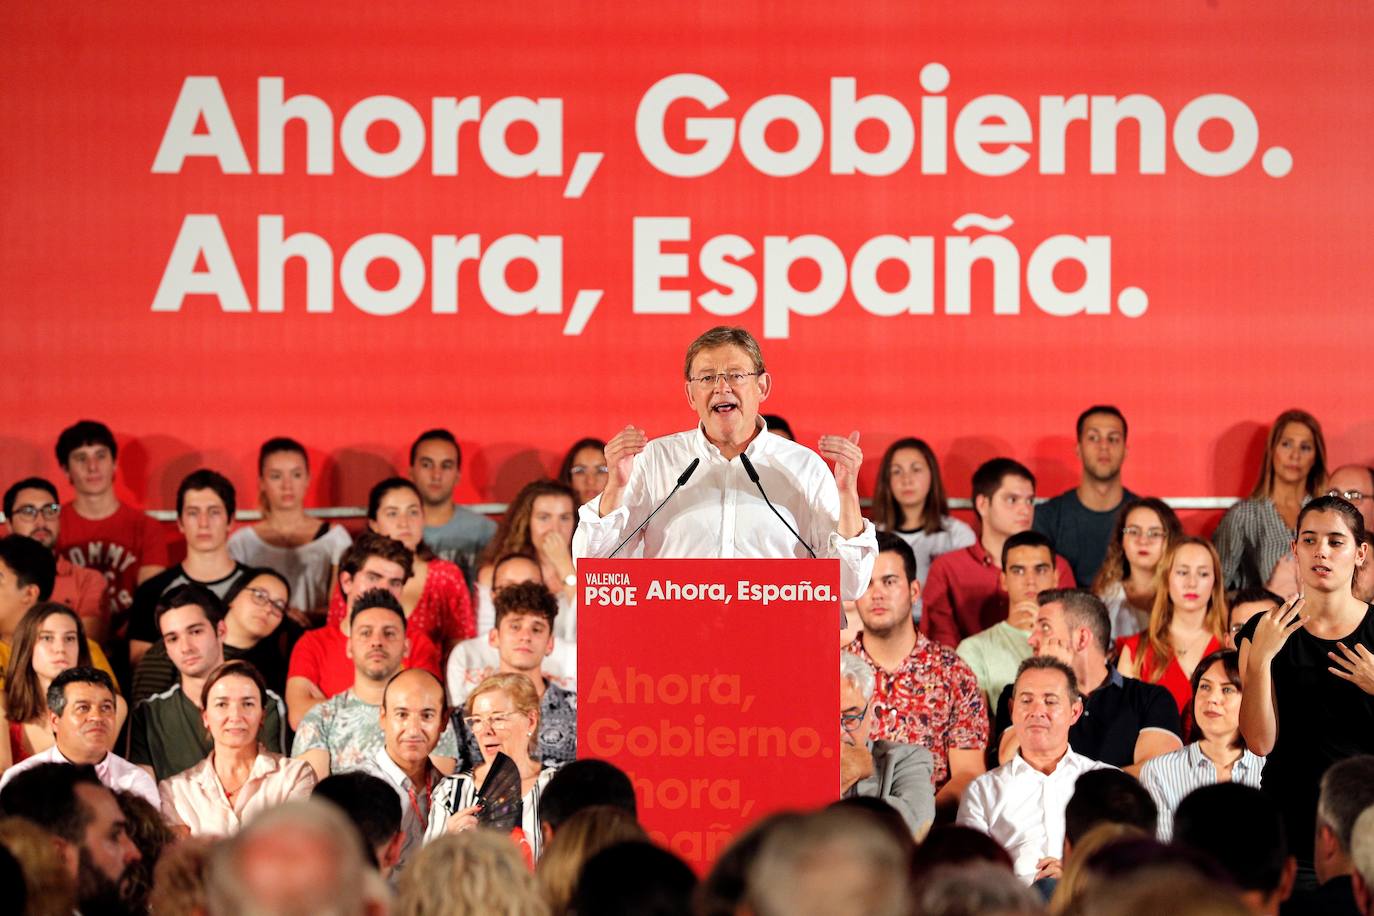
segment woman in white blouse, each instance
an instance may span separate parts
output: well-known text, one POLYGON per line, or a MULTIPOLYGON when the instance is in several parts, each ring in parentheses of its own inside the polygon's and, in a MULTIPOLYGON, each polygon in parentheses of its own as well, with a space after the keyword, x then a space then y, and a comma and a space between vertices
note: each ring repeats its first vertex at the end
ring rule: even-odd
POLYGON ((1171 837, 1175 810, 1183 798, 1199 787, 1232 780, 1258 789, 1265 760, 1249 751, 1240 732, 1239 721, 1242 691, 1237 651, 1223 650, 1204 657, 1193 673, 1193 742, 1178 750, 1149 760, 1142 769, 1140 780, 1154 799, 1159 809, 1159 838, 1167 842, 1171 837))
POLYGON ((253 814, 289 800, 309 798, 317 778, 309 763, 268 751, 257 739, 263 718, 263 702, 266 690, 261 674, 249 662, 237 660, 224 663, 207 677, 202 693, 202 719, 213 741, 213 748, 204 761, 159 783, 163 815, 174 830, 184 835, 228 835, 236 832, 253 814))
POLYGON ((460 772, 441 781, 434 790, 426 836, 430 840, 447 833, 458 833, 478 826, 477 795, 497 754, 502 752, 515 763, 520 773, 523 808, 521 830, 535 860, 541 853, 542 839, 538 813, 540 794, 555 771, 554 767, 543 766, 531 752, 537 742, 540 702, 532 682, 522 674, 504 673, 485 678, 469 695, 464 708, 464 722, 479 743, 483 762, 472 770, 460 772))

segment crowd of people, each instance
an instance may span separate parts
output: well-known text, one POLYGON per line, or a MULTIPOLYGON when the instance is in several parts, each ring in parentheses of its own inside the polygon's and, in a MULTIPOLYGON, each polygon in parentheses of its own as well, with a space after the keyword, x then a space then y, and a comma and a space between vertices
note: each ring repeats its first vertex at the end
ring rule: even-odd
POLYGON ((1078 486, 1038 503, 1034 473, 1010 456, 989 458, 970 480, 975 527, 953 517, 937 454, 919 438, 900 438, 883 452, 871 501, 859 514, 856 438, 826 437, 809 453, 780 418, 755 415, 771 384, 755 342, 738 329, 714 329, 689 348, 684 372, 698 430, 651 442, 637 428, 572 444, 555 478, 530 481, 497 523, 453 503, 463 455, 451 431, 426 430, 411 445, 409 472, 375 484, 360 531, 318 521, 305 510, 311 470, 305 447, 288 437, 265 441, 258 458, 260 521, 234 529, 239 496, 224 473, 203 468, 186 475, 176 492, 178 563, 160 526, 113 494, 120 445, 105 424, 84 419, 60 433, 55 457, 75 496, 65 504, 51 479, 19 479, 3 493, 8 535, 0 539, 0 719, 0 870, 27 912, 282 913, 1152 913, 1374 913, 1374 509, 1374 469, 1329 465, 1319 421, 1289 410, 1274 422, 1253 492, 1227 512, 1211 539, 1188 535, 1167 502, 1125 488, 1127 418, 1112 405, 1090 406, 1077 420, 1078 486), (694 547, 637 522, 696 454, 723 488, 737 465, 779 491, 772 467, 800 463, 808 477, 800 508, 778 495, 800 545, 841 560, 846 625, 839 635, 840 782, 831 808, 769 816, 742 834, 702 879, 640 826, 631 780, 610 763, 577 757, 577 559, 622 549, 659 556, 694 547))

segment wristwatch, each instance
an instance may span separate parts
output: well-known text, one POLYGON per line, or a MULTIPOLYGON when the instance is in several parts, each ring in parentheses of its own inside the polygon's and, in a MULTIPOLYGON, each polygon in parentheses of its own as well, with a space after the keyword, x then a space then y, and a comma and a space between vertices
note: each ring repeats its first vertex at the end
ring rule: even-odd
POLYGON ((575 587, 577 581, 575 573, 569 573, 563 580, 565 585, 571 587, 575 587))

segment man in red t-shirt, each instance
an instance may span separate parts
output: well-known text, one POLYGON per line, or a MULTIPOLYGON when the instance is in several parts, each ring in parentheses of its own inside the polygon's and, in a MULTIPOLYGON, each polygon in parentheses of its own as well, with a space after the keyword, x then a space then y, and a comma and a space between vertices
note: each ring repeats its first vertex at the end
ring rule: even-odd
POLYGON ((104 575, 107 585, 104 627, 107 633, 118 629, 132 603, 135 587, 169 565, 166 538, 157 523, 140 510, 120 502, 113 490, 118 448, 110 428, 97 421, 81 420, 61 432, 56 445, 56 457, 75 490, 75 498, 64 507, 64 521, 57 542, 57 553, 76 565, 96 570, 104 575))
POLYGON ((399 601, 405 584, 412 574, 412 553, 400 541, 366 530, 356 539, 340 561, 339 588, 347 603, 347 612, 337 626, 327 624, 304 634, 296 643, 289 663, 286 687, 286 700, 290 726, 294 731, 313 706, 353 686, 355 674, 354 663, 347 655, 348 632, 354 601, 365 592, 379 588, 389 590, 399 601))
MULTIPOLYGON (((3 500, 3 510, 12 533, 30 538, 52 551, 61 530, 60 507, 56 486, 45 478, 32 477, 16 482, 6 491, 3 500)), ((103 631, 106 581, 98 571, 74 565, 64 557, 56 555, 56 577, 50 600, 67 605, 82 618, 88 637, 99 643, 107 636, 103 631)))

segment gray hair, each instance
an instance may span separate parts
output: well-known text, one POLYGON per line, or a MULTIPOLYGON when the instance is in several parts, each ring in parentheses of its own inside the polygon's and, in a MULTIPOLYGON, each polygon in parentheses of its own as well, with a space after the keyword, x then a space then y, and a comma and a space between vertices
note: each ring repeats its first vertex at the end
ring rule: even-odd
POLYGON ((1336 838, 1343 853, 1349 853, 1354 825, 1360 814, 1374 804, 1374 756, 1358 755, 1341 760, 1329 767, 1321 778, 1316 821, 1330 828, 1336 838))
POLYGON ((876 680, 872 668, 858 656, 850 652, 842 651, 840 655, 840 673, 842 680, 848 681, 858 689, 863 696, 866 702, 871 700, 876 688, 876 680))
POLYGON ((986 862, 972 862, 967 864, 938 866, 923 879, 917 892, 916 911, 929 916, 969 916, 991 912, 1002 914, 1036 914, 1043 911, 1038 896, 1003 865, 986 862))
POLYGON ((206 869, 206 900, 208 913, 222 916, 364 916, 370 899, 366 877, 368 866, 359 832, 336 806, 320 800, 287 801, 254 817, 241 831, 212 850, 206 869), (291 866, 281 871, 295 873, 293 885, 273 894, 252 886, 253 879, 245 870, 245 861, 257 845, 266 842, 291 848, 291 866), (321 872, 311 877, 311 869, 321 872))
POLYGON ((1365 809, 1356 820, 1351 832, 1350 853, 1353 866, 1359 873, 1367 887, 1374 887, 1374 806, 1365 809))

